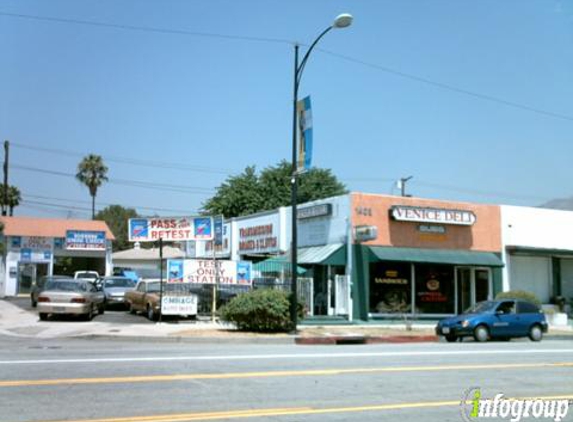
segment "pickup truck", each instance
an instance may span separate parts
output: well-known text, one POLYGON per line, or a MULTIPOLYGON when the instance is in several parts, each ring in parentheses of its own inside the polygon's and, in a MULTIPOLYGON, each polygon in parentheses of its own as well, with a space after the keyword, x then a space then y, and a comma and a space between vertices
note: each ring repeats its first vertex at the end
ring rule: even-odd
POLYGON ((145 312, 145 313, 149 320, 155 321, 159 315, 160 310, 160 282, 155 280, 140 280, 137 284, 134 290, 128 291, 125 294, 125 301, 129 309, 130 313, 134 314, 137 312, 145 312))

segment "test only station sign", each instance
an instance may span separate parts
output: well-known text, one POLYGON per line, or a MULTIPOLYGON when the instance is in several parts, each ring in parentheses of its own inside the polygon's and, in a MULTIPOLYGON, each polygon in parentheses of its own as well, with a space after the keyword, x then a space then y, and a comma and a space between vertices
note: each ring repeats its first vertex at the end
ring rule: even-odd
POLYGON ((135 218, 129 219, 129 241, 134 242, 153 242, 161 239, 167 241, 212 240, 214 233, 212 217, 166 217, 158 218, 135 218))
POLYGON ((168 283, 214 284, 225 285, 237 285, 250 286, 252 283, 252 263, 248 261, 216 260, 196 259, 172 259, 167 261, 167 266, 168 272, 167 279, 168 283))

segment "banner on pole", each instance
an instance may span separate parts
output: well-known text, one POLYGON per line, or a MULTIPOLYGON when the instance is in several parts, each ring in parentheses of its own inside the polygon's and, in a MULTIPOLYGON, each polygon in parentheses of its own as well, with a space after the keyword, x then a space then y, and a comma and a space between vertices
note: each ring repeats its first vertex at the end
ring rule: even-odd
POLYGON ((312 113, 310 96, 308 96, 297 102, 297 109, 299 136, 298 156, 297 165, 297 170, 300 172, 311 169, 312 161, 313 138, 312 121, 312 113))

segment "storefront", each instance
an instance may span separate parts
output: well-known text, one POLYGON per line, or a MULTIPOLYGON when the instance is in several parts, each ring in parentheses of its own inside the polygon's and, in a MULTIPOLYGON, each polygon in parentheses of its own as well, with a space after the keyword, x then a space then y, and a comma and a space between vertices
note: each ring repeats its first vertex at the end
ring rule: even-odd
POLYGON ((573 212, 538 208, 507 206, 501 206, 503 255, 506 266, 504 270, 504 290, 525 290, 536 294, 543 303, 550 303, 554 297, 561 296, 569 301, 573 301, 573 212))
POLYGON ((496 206, 352 193, 353 255, 354 264, 353 279, 354 314, 361 319, 408 317, 439 317, 460 312, 478 301, 492 298, 501 288, 501 273, 500 210, 496 206))
POLYGON ((101 274, 111 275, 112 268, 111 241, 115 238, 104 221, 63 220, 22 217, 0 217, 0 221, 4 225, 3 240, 2 267, 0 273, 0 296, 11 296, 29 293, 32 285, 40 277, 44 275, 61 274, 73 275, 74 271, 87 270, 94 270, 101 274))

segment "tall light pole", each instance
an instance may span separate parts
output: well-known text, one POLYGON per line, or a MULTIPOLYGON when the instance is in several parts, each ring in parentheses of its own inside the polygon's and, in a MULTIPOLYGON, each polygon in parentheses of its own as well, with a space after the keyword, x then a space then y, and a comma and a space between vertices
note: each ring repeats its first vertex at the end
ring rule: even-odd
POLYGON ((291 272, 292 276, 291 289, 291 317, 292 327, 296 332, 297 322, 297 221, 297 138, 297 113, 298 91, 302 75, 304 69, 310 54, 322 37, 332 29, 346 28, 351 25, 353 18, 350 14, 341 14, 335 18, 333 24, 324 30, 314 41, 309 47, 300 64, 298 59, 299 51, 299 45, 295 43, 294 80, 293 111, 292 134, 292 161, 291 184, 292 229, 291 248, 291 272))

